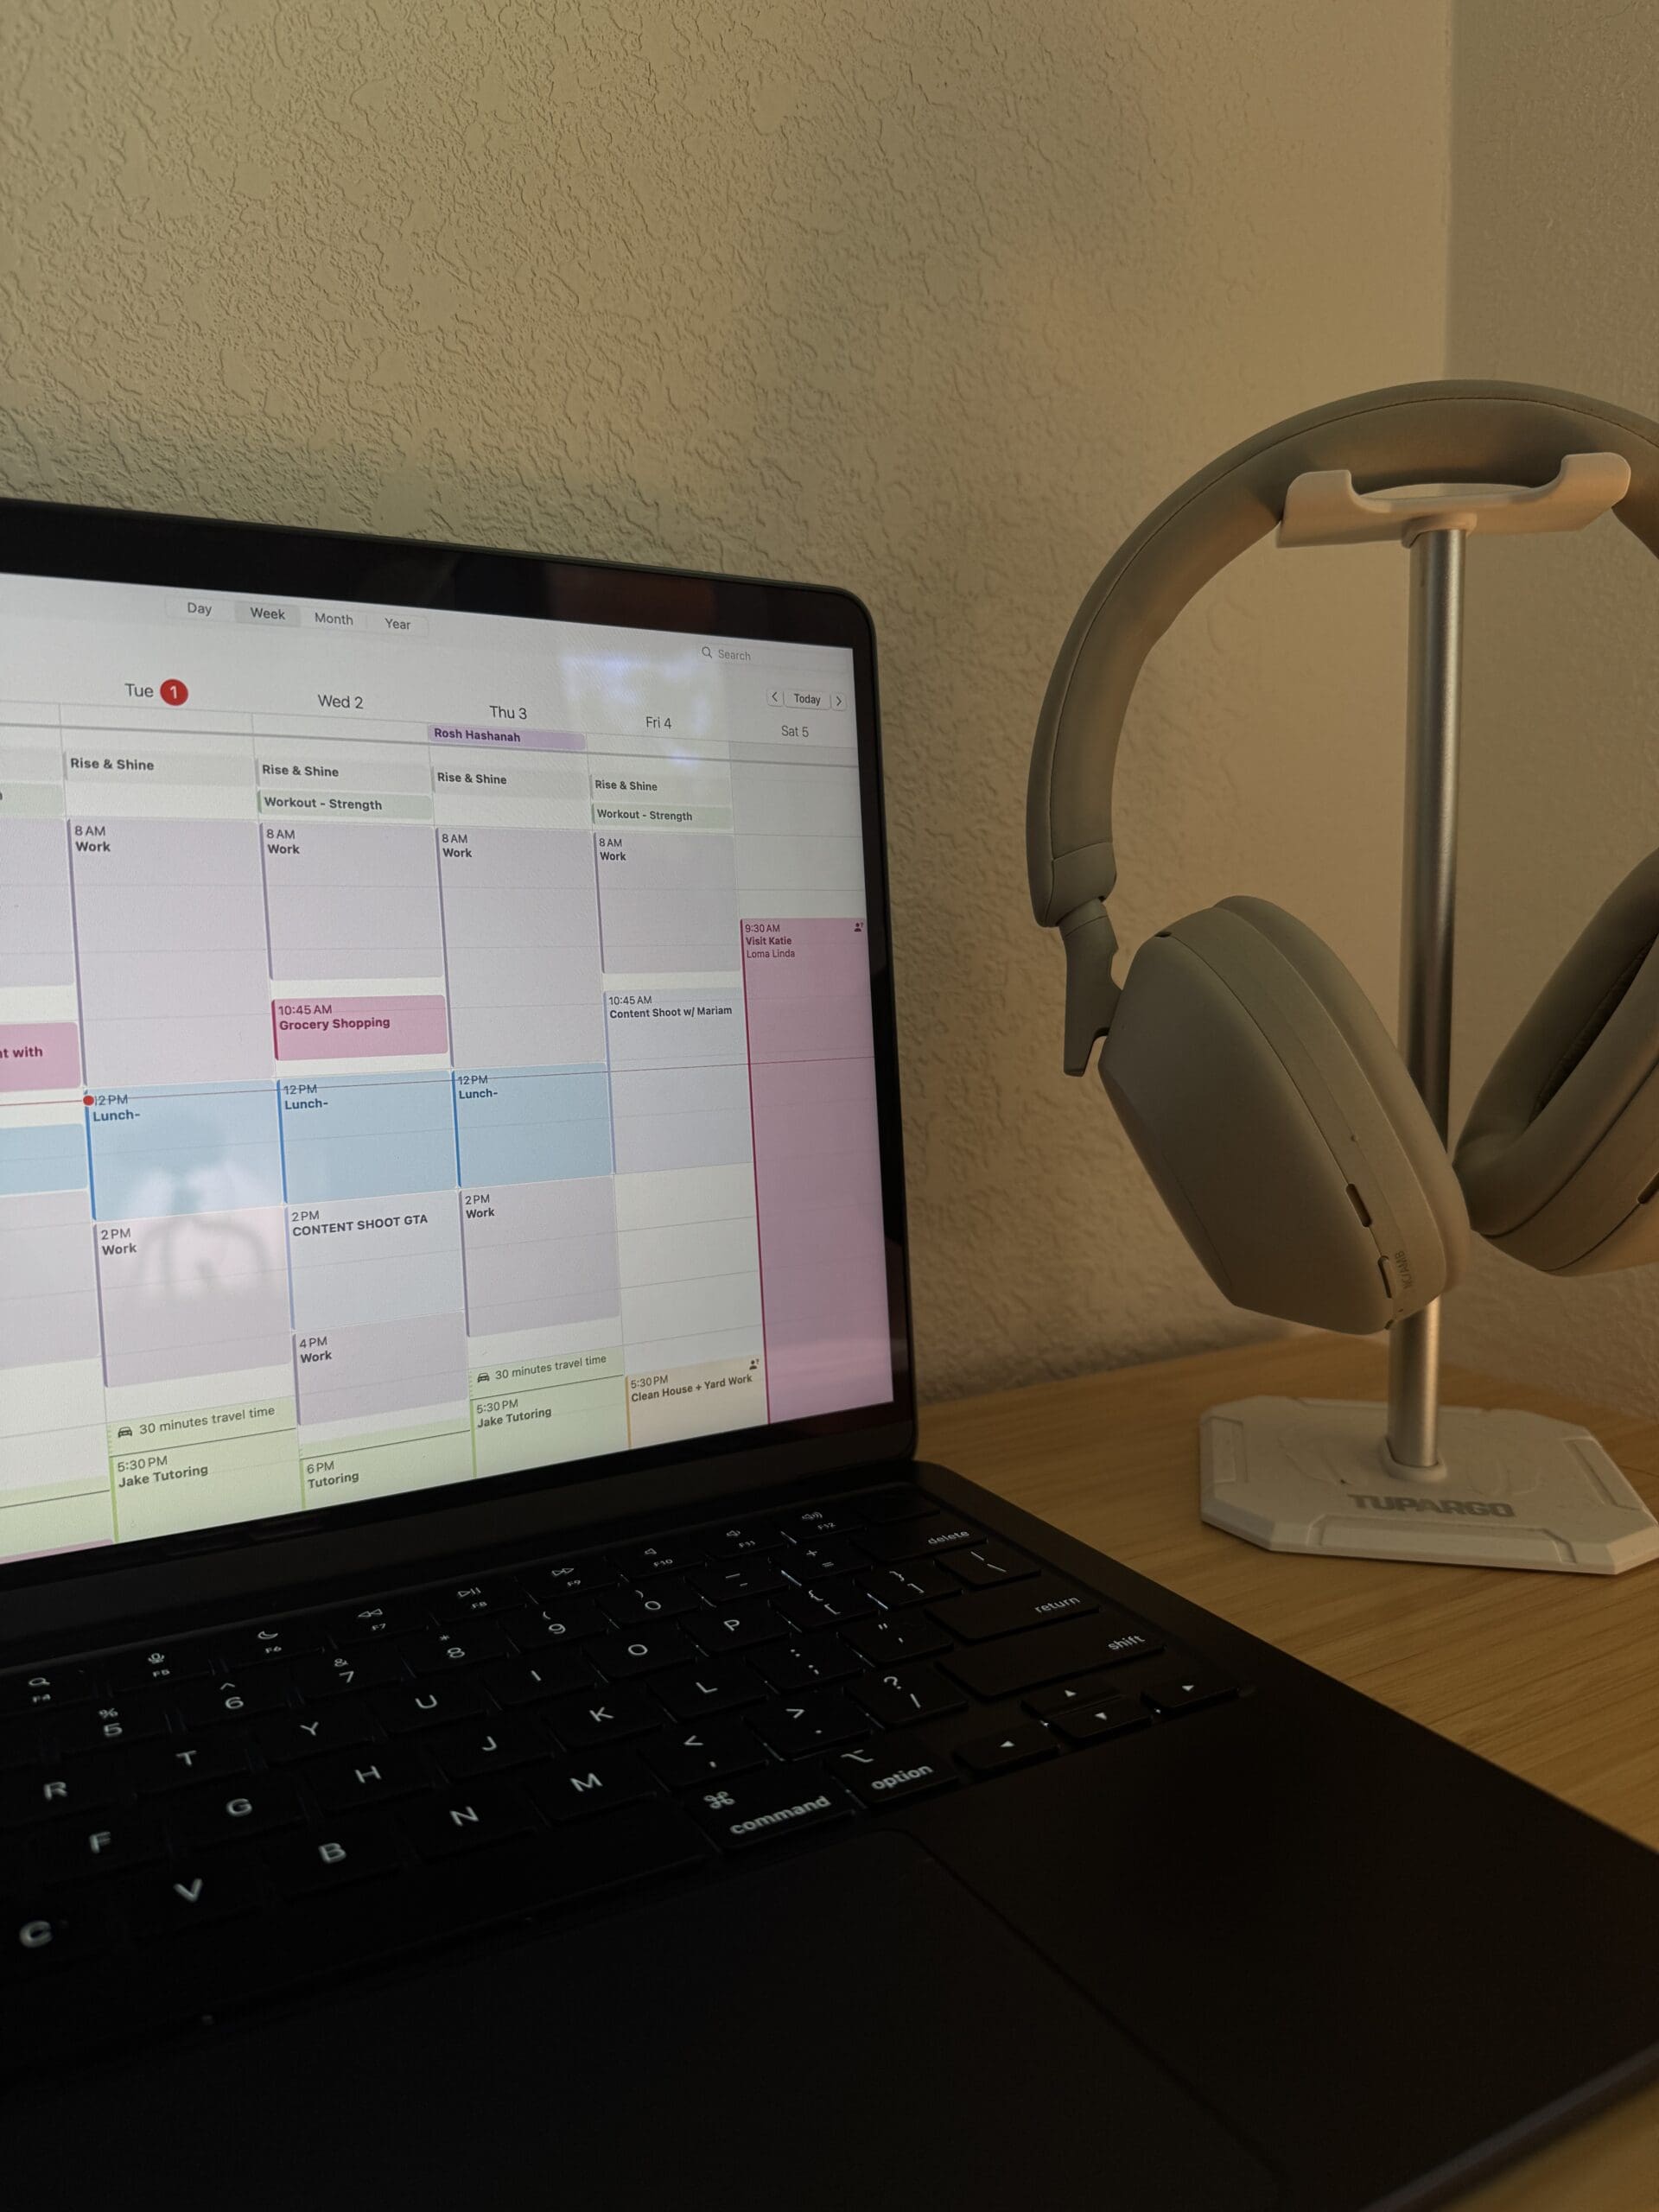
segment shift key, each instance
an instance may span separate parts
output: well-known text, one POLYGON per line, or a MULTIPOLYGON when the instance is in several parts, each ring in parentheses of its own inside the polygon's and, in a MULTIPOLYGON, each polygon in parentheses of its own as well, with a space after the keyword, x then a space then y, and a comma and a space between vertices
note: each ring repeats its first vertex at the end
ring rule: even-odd
POLYGON ((1046 1573, 1031 1580, 958 1597, 928 1608, 933 1619, 963 1641, 977 1643, 1018 1630, 1097 1611, 1097 1602, 1093 1597, 1046 1573))
POLYGON ((1096 1614, 1027 1630, 978 1647, 954 1651, 937 1662, 967 1688, 982 1698, 1005 1697, 1151 1654, 1159 1648, 1152 1637, 1121 1617, 1096 1614))

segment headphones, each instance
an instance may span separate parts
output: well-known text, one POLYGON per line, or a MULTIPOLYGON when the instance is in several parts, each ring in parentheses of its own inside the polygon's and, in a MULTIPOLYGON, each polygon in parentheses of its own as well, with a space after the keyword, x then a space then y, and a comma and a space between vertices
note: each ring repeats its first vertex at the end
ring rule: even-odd
POLYGON ((1586 1275, 1659 1260, 1659 851, 1636 867, 1595 914, 1513 1034, 1477 1096, 1452 1160, 1374 1007, 1331 949, 1296 917, 1262 899, 1234 896, 1176 922, 1141 946, 1120 988, 1112 974, 1117 946, 1103 903, 1117 879, 1111 816, 1112 772, 1134 684, 1149 651, 1196 593, 1282 518, 1287 486, 1307 470, 1349 469, 1360 493, 1427 483, 1548 483, 1568 454, 1612 450, 1630 463, 1630 487, 1613 512, 1659 557, 1659 424, 1599 401, 1542 387, 1445 381, 1395 387, 1351 397, 1287 420, 1236 446, 1192 477, 1143 521, 1108 563, 1073 620, 1049 684, 1032 754, 1027 850, 1035 919, 1060 931, 1067 956, 1065 1068, 1080 1076, 1098 1038, 1102 1082, 1155 1187, 1218 1289, 1233 1303, 1273 1316, 1362 1334, 1416 1313, 1457 1283, 1466 1265, 1471 1230, 1546 1274, 1586 1275))

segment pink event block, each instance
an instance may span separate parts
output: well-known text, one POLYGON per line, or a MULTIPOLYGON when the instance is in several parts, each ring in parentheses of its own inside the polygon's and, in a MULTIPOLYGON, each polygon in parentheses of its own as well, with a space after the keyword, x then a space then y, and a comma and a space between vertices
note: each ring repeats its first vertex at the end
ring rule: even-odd
POLYGON ((444 1054, 448 1051, 446 1001, 441 995, 359 997, 298 997, 274 1001, 272 1017, 276 1058, 280 1061, 444 1054))
POLYGON ((81 1064, 78 1027, 74 1022, 0 1024, 0 1091, 30 1090, 74 1085, 81 1079, 81 1064))

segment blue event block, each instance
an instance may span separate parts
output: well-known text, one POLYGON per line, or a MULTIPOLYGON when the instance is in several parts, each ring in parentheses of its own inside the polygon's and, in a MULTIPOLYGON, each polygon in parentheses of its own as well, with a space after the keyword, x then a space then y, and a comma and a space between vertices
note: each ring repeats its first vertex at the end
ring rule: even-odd
POLYGON ((456 1078, 456 1111, 462 1182, 468 1187, 561 1180, 610 1174, 613 1166, 608 1077, 604 1067, 472 1071, 456 1078))
POLYGON ((345 1076, 280 1082, 287 1196, 289 1205, 455 1189, 457 1170, 453 1080, 448 1072, 345 1076))
POLYGON ((73 1122, 18 1127, 9 1126, 11 1116, 0 1112, 0 1198, 88 1188, 88 1162, 86 1126, 79 1113, 73 1122))
POLYGON ((145 1087, 97 1091, 87 1116, 96 1211, 99 1219, 146 1218, 281 1205, 282 1173, 274 1087, 267 1083, 145 1087))

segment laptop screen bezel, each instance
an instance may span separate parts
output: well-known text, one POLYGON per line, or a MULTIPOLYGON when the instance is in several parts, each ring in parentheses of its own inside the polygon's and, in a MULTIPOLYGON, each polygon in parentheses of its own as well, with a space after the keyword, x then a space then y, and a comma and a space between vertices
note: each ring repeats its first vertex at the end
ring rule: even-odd
POLYGON ((54 1615, 37 1602, 50 1590, 78 1592, 70 1612, 87 1620, 298 1580, 326 1580, 434 1557, 654 1510, 683 1496, 688 1505, 843 1465, 850 1469, 909 1456, 916 1440, 913 1363, 874 635, 870 613, 854 594, 838 588, 335 531, 18 500, 0 500, 0 574, 390 604, 848 649, 853 656, 893 1395, 883 1404, 416 1491, 384 1498, 0 1565, 0 1643, 26 1618, 37 1629, 54 1615))

